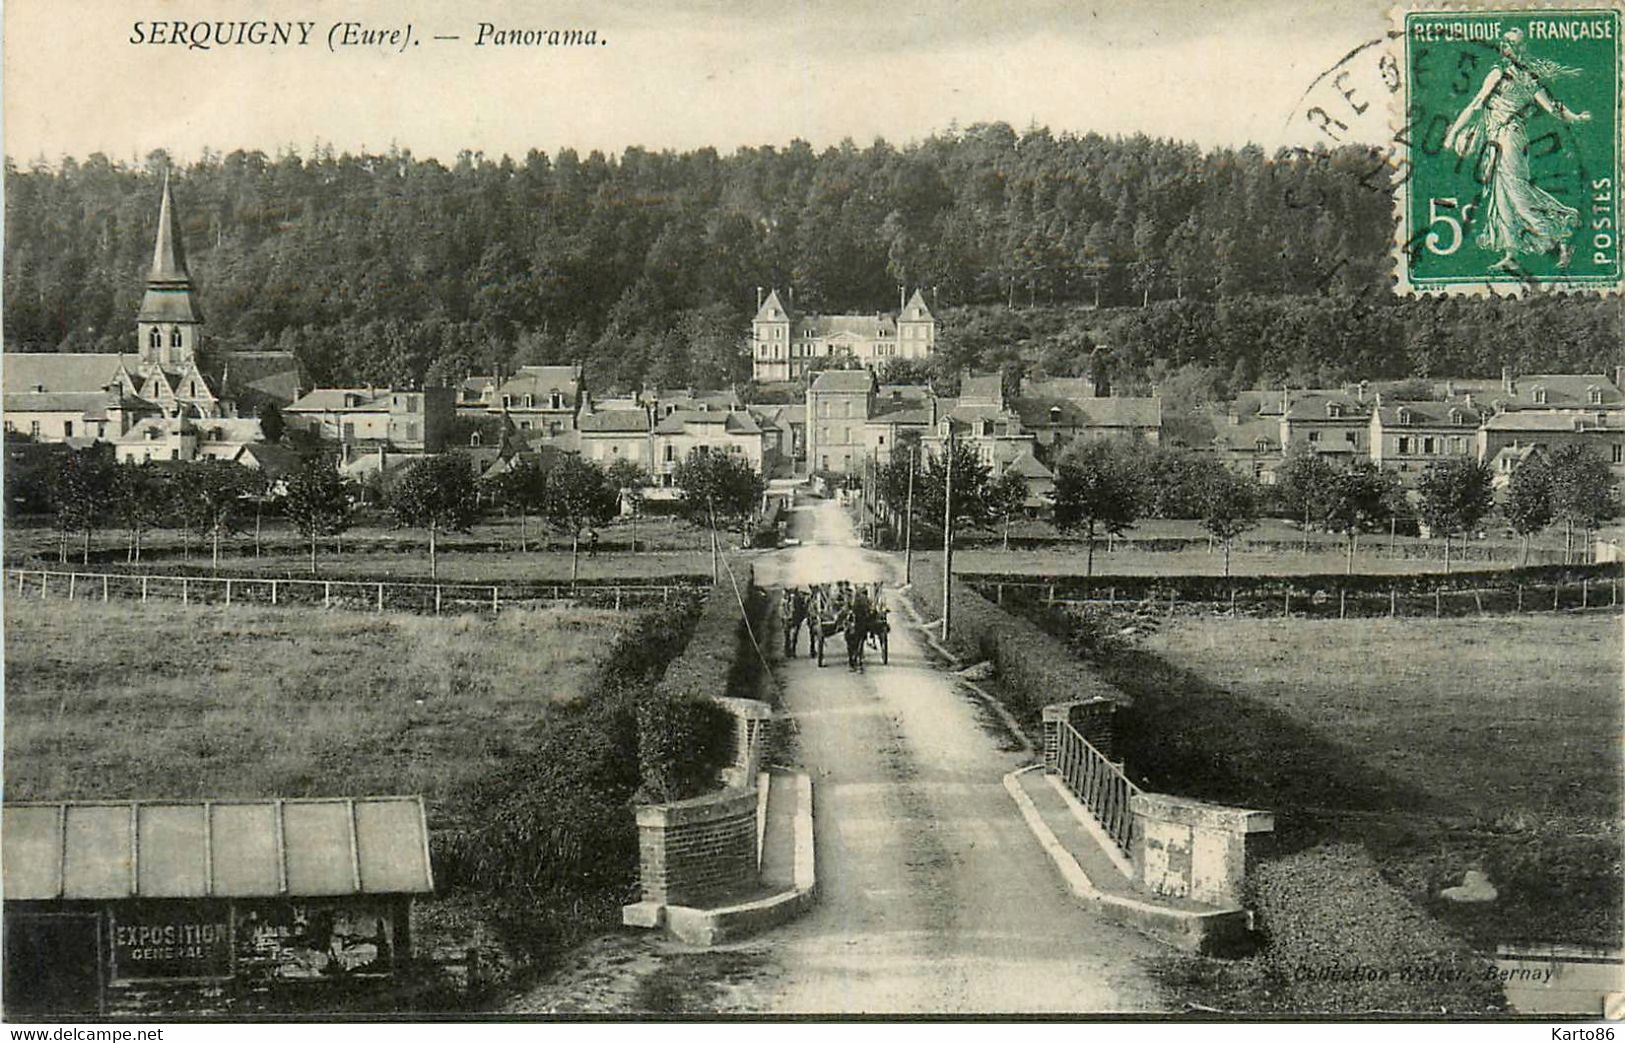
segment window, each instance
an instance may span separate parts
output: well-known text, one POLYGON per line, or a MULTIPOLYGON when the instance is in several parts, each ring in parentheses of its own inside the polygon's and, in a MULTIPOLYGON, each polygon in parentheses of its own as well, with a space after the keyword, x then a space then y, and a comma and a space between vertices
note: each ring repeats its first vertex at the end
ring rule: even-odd
POLYGON ((63 432, 64 438, 69 438, 73 437, 74 431, 74 425, 72 421, 63 421, 63 432))
POLYGON ((1612 454, 1612 463, 1617 464, 1625 463, 1625 444, 1616 443, 1611 446, 1612 454))
POLYGON ((1536 385, 1532 390, 1532 395, 1534 404, 1539 405, 1546 405, 1548 400, 1547 391, 1543 386, 1536 385))
POLYGON ((1425 437, 1422 441, 1422 450, 1423 454, 1433 454, 1436 452, 1435 439, 1431 437, 1425 437))
POLYGON ((421 440, 421 430, 419 424, 414 422, 407 425, 407 437, 409 441, 417 441, 421 440))
POLYGON ((1595 386, 1590 386, 1588 389, 1588 400, 1589 404, 1596 405, 1602 404, 1602 394, 1601 389, 1595 386))
POLYGON ((1453 408, 1450 412, 1450 421, 1452 424, 1459 425, 1463 423, 1463 414, 1461 410, 1453 408))
POLYGON ((1327 417, 1337 419, 1342 417, 1344 412, 1342 404, 1330 401, 1327 405, 1327 417))
POLYGON ((162 347, 162 339, 161 332, 156 328, 152 328, 149 332, 148 342, 150 347, 155 349, 162 347))
POLYGON ((563 408, 563 399, 561 393, 553 392, 550 398, 550 408, 555 409, 559 409, 563 408))
POLYGON ((668 443, 664 447, 663 460, 669 463, 674 461, 675 457, 674 446, 668 443))
POLYGON ((1345 431, 1345 440, 1348 444, 1356 446, 1358 445, 1358 432, 1354 431, 1345 431))
POLYGON ((526 408, 534 408, 534 396, 531 394, 526 394, 524 402, 526 408))
POLYGON ((1411 447, 1412 439, 1402 435, 1398 440, 1397 452, 1401 454, 1408 454, 1412 451, 1411 447))
POLYGON ((1318 443, 1320 440, 1320 432, 1316 431, 1310 431, 1307 435, 1307 441, 1311 443, 1318 443))
POLYGON ((479 431, 475 431, 470 436, 469 445, 472 447, 479 447, 482 443, 482 436, 479 431))
POLYGON ((502 404, 505 409, 512 405, 512 396, 505 394, 502 397, 502 404))
POLYGON ((179 327, 176 327, 171 330, 171 335, 170 342, 171 346, 177 348, 183 346, 183 338, 182 333, 179 327))
POLYGON ((885 435, 880 435, 877 439, 877 446, 885 446, 885 435))
POLYGON ((170 460, 179 460, 179 449, 170 449, 170 460))
POLYGON ((406 398, 406 411, 410 414, 417 413, 419 403, 417 398, 415 396, 406 398))
POLYGON ((520 430, 530 430, 532 426, 531 422, 528 420, 523 420, 519 422, 518 426, 520 430))
POLYGON ((1452 436, 1450 439, 1450 452, 1456 455, 1462 455, 1466 453, 1465 438, 1458 436, 1452 436))
POLYGON ((1409 409, 1401 408, 1397 414, 1397 423, 1404 425, 1409 425, 1412 421, 1412 415, 1409 409))

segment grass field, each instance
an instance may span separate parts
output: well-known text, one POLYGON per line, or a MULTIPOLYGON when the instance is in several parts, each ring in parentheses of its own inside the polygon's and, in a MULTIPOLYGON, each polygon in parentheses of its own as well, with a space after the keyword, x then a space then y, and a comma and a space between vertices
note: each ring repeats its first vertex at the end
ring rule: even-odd
POLYGON ((1618 946, 1621 939, 1621 623, 1618 615, 1560 615, 1480 620, 1287 621, 1193 618, 1170 623, 1141 649, 1102 666, 1110 678, 1138 699, 1120 734, 1120 755, 1154 788, 1278 811, 1280 843, 1289 851, 1331 841, 1362 841, 1390 883, 1482 948, 1503 942, 1542 941, 1618 946), (1482 869, 1501 893, 1493 903, 1456 904, 1438 896, 1471 869, 1482 869))
MULTIPOLYGON (((1223 548, 1173 551, 1152 551, 1124 548, 1107 551, 1104 541, 1095 548, 1094 575, 1219 576, 1225 574, 1223 548)), ((1030 550, 968 549, 955 551, 955 573, 1010 573, 1038 575, 1085 575, 1087 558, 1083 547, 1079 548, 1030 550)), ((1344 551, 1316 544, 1309 553, 1290 551, 1233 550, 1231 557, 1232 576, 1343 574, 1349 567, 1344 551)), ((1352 571, 1358 574, 1396 574, 1443 573, 1443 560, 1418 557, 1391 557, 1376 548, 1356 551, 1352 571)), ((1495 560, 1451 561, 1454 570, 1512 567, 1520 563, 1516 555, 1495 560)))
POLYGON ((496 618, 429 618, 262 608, 7 601, 5 616, 5 791, 7 799, 168 798, 425 794, 434 828, 456 823, 468 785, 530 746, 523 736, 543 722, 549 707, 580 695, 627 617, 609 611, 509 611, 496 618))

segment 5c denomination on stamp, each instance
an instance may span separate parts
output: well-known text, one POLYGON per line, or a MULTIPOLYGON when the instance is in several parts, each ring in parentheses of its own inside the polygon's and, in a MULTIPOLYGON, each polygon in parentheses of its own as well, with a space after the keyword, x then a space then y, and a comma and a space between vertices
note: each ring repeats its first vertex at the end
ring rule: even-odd
POLYGON ((1403 89, 1396 93, 1395 138, 1402 150, 1396 197, 1396 265, 1400 292, 1514 293, 1532 289, 1619 291, 1622 283, 1620 227, 1622 12, 1618 5, 1577 8, 1497 6, 1402 10, 1395 27, 1403 89))

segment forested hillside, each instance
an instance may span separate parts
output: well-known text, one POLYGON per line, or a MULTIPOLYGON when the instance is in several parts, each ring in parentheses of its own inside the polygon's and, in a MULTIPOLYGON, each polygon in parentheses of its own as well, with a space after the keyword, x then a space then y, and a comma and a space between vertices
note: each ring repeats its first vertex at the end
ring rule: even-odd
MULTIPOLYGON (((464 154, 451 167, 395 150, 386 155, 229 153, 174 170, 175 194, 213 339, 237 346, 294 349, 319 382, 434 382, 526 362, 583 361, 595 388, 644 382, 716 384, 749 376, 740 346, 759 286, 795 287, 798 308, 863 311, 896 307, 898 285, 923 286, 943 317, 943 368, 1023 360, 1056 372, 1072 372, 1101 343, 1119 385, 1198 365, 1230 386, 1385 376, 1604 368, 1620 358, 1621 314, 1618 300, 1394 301, 1388 288, 1391 207, 1378 157, 1364 148, 1270 156, 1255 148, 1209 151, 1166 141, 1059 135, 992 124, 938 134, 910 146, 748 148, 725 157, 715 152, 527 155, 517 160, 464 154)), ((47 167, 6 166, 5 331, 7 350, 127 350, 155 225, 162 153, 135 168, 97 156, 47 167)))

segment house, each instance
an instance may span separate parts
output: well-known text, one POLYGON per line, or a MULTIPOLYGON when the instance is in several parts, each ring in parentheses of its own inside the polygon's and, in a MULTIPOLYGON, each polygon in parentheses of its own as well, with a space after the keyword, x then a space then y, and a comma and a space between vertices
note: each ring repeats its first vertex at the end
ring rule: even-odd
POLYGON ((1344 464, 1369 457, 1370 420, 1371 404, 1362 397, 1363 392, 1350 393, 1342 390, 1306 390, 1293 392, 1283 390, 1279 439, 1283 453, 1289 453, 1294 447, 1302 445, 1344 464))
POLYGON ((525 437, 541 436, 552 438, 576 431, 576 418, 583 405, 583 389, 580 365, 521 366, 513 376, 501 382, 492 395, 488 413, 506 413, 521 433, 528 433, 525 437))
POLYGON ((759 424, 748 411, 699 409, 671 413, 660 418, 653 428, 652 441, 654 460, 651 470, 655 487, 672 488, 676 469, 693 451, 736 454, 760 474, 768 474, 774 462, 768 455, 765 436, 759 424))
POLYGON ((253 418, 190 417, 182 410, 172 417, 146 417, 114 441, 115 460, 120 463, 142 463, 158 461, 192 462, 203 459, 215 459, 255 466, 274 454, 243 454, 252 447, 265 445, 258 420, 253 418))
POLYGON ((828 370, 818 374, 809 386, 806 397, 807 448, 809 467, 813 472, 855 474, 861 470, 868 447, 868 435, 864 427, 873 411, 873 400, 878 386, 874 374, 867 370, 828 370))
POLYGON ((764 300, 758 291, 758 308, 752 322, 750 349, 753 379, 759 382, 802 380, 816 367, 851 360, 867 370, 892 359, 925 359, 934 352, 937 321, 917 288, 911 296, 900 290, 900 309, 895 313, 821 315, 795 312, 791 293, 791 306, 787 307, 775 288, 764 300))
POLYGON ((1397 473, 1408 484, 1434 463, 1463 458, 1477 459, 1477 430, 1482 418, 1478 409, 1464 402, 1406 401, 1385 402, 1379 393, 1370 412, 1368 441, 1370 461, 1380 468, 1397 473))
POLYGON ((48 441, 117 440, 144 418, 173 416, 178 410, 197 418, 250 417, 267 404, 284 406, 295 400, 304 382, 298 362, 290 352, 242 352, 219 348, 202 353, 204 317, 186 262, 178 215, 167 175, 163 184, 152 262, 136 319, 135 353, 5 353, 0 381, 4 386, 4 422, 6 432, 48 441))
POLYGON ((934 429, 938 419, 939 402, 929 387, 913 385, 884 385, 879 387, 871 405, 871 414, 866 423, 867 449, 880 464, 889 463, 900 448, 909 443, 919 443, 934 429))
POLYGON ((604 466, 622 459, 629 460, 653 474, 654 450, 652 435, 655 426, 648 408, 622 408, 583 410, 579 416, 578 446, 583 457, 604 466))
POLYGON ((1020 415, 1006 403, 1002 378, 999 374, 979 375, 965 374, 961 376, 959 396, 955 399, 942 399, 937 402, 935 426, 922 437, 922 447, 934 454, 949 437, 973 450, 982 463, 996 476, 1021 455, 1032 452, 1036 444, 1035 434, 1023 428, 1020 415))
POLYGON ((414 390, 367 386, 315 389, 283 409, 284 418, 290 430, 301 431, 323 441, 364 447, 384 443, 393 449, 412 452, 438 452, 445 448, 447 436, 455 416, 455 389, 433 388, 414 390))
POLYGON ((1216 432, 1212 445, 1220 461, 1233 472, 1272 486, 1284 454, 1280 443, 1281 425, 1279 416, 1261 417, 1255 414, 1245 416, 1232 407, 1215 425, 1216 432))
POLYGON ((1616 479, 1625 479, 1625 413, 1600 409, 1588 413, 1577 410, 1559 409, 1547 410, 1524 409, 1498 413, 1485 419, 1477 432, 1477 458, 1498 467, 1504 451, 1537 448, 1548 453, 1562 446, 1576 445, 1590 448, 1609 464, 1616 479))
POLYGON ((460 381, 455 389, 455 411, 457 416, 475 418, 489 415, 500 382, 493 376, 469 376, 460 381))
POLYGON ((1030 512, 1037 512, 1053 506, 1055 483, 1053 472, 1040 461, 1031 450, 1026 450, 1007 465, 1006 472, 1013 472, 1021 476, 1026 485, 1027 494, 1023 507, 1030 512))
POLYGON ((1094 381, 1088 378, 1062 378, 1023 382, 1020 395, 1009 401, 1024 430, 1031 433, 1045 458, 1053 460, 1071 443, 1084 439, 1129 438, 1155 445, 1160 443, 1162 432, 1162 403, 1160 397, 1126 396, 1096 396, 1094 381))

